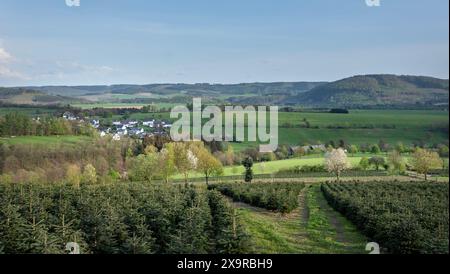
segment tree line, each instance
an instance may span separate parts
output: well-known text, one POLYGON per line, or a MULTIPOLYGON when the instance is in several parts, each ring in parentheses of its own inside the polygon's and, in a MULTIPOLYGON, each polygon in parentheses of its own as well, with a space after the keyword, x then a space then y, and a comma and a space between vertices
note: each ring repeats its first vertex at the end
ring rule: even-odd
POLYGON ((69 121, 62 118, 58 118, 49 116, 45 116, 37 118, 32 118, 27 115, 16 112, 12 112, 0 117, 0 136, 43 136, 66 135, 78 135, 95 136, 96 131, 89 123, 77 121, 69 121))
POLYGON ((75 184, 93 184, 99 182, 110 181, 122 178, 126 171, 127 161, 135 155, 136 151, 135 141, 128 139, 114 142, 107 138, 98 138, 91 141, 77 143, 77 146, 68 144, 44 145, 22 144, 13 145, 0 143, 0 181, 5 182, 47 182, 51 183, 58 182, 69 181, 75 184))

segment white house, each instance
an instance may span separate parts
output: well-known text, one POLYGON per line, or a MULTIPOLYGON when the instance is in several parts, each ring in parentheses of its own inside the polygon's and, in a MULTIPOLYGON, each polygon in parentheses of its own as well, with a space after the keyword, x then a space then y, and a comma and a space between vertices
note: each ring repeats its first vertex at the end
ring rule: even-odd
POLYGON ((113 135, 113 140, 116 141, 120 141, 121 140, 121 136, 120 135, 116 133, 117 134, 113 135))
POLYGON ((145 121, 143 122, 143 126, 147 126, 153 128, 154 126, 154 120, 150 121, 145 121))
POLYGON ((71 112, 66 112, 63 114, 63 118, 70 121, 74 121, 77 120, 77 116, 76 118, 71 112))

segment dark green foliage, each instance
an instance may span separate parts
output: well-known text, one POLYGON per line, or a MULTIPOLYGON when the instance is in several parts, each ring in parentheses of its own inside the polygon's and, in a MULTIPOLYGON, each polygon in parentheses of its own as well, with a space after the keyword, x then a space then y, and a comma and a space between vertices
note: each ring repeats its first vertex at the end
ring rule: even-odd
POLYGON ((350 113, 349 110, 346 109, 334 108, 329 111, 330 113, 343 114, 348 114, 350 113))
POLYGON ((68 242, 79 243, 82 253, 105 254, 200 253, 247 253, 245 234, 231 208, 222 196, 203 191, 187 186, 150 185, 141 183, 122 183, 107 185, 87 185, 76 188, 66 185, 22 184, 0 184, 0 253, 13 254, 41 254, 48 253, 53 254, 66 253, 65 247, 68 242))
POLYGON ((234 209, 231 209, 221 194, 217 191, 211 190, 208 195, 212 218, 213 236, 216 240, 215 245, 215 253, 220 254, 232 254, 241 253, 250 250, 249 243, 249 236, 245 232, 234 209))
POLYGON ((283 175, 290 174, 296 174, 300 175, 306 173, 318 173, 322 172, 323 173, 327 172, 327 171, 324 166, 325 165, 304 165, 302 166, 298 166, 291 168, 285 168, 278 171, 277 174, 285 174, 283 175))
POLYGON ((231 183, 226 184, 220 184, 209 186, 213 189, 216 189, 223 194, 232 198, 236 201, 247 203, 254 206, 268 209, 283 213, 289 213, 299 206, 298 201, 298 196, 304 187, 304 183, 259 183, 255 184, 231 183))
POLYGON ((322 191, 331 206, 343 214, 370 238, 379 243, 383 248, 387 248, 389 253, 449 253, 449 184, 422 182, 397 182, 365 182, 327 183, 322 185, 322 191))
POLYGON ((242 163, 245 169, 245 182, 251 182, 253 179, 253 169, 252 171, 253 163, 253 159, 251 157, 247 157, 242 163))

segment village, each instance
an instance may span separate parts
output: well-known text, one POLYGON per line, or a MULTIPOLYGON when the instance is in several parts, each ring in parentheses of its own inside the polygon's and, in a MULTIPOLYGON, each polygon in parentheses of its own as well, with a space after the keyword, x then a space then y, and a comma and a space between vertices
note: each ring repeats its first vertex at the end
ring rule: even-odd
POLYGON ((80 117, 76 116, 70 112, 65 112, 61 117, 69 121, 78 121, 82 122, 87 120, 94 128, 98 130, 100 137, 112 136, 112 140, 119 141, 125 136, 135 138, 142 139, 148 136, 167 134, 167 130, 171 130, 172 124, 167 121, 157 120, 154 119, 146 121, 133 120, 113 121, 112 124, 108 125, 103 124, 99 119, 84 119, 80 117))

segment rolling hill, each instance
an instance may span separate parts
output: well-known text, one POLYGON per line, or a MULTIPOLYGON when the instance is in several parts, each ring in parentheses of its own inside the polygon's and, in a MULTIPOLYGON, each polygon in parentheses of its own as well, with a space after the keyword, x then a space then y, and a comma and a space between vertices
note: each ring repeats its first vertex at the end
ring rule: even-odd
POLYGON ((372 75, 364 75, 362 76, 355 76, 316 87, 304 93, 286 98, 282 103, 289 104, 306 106, 327 107, 349 107, 381 106, 386 107, 431 106, 448 105, 449 97, 449 81, 435 78, 419 76, 372 75))
POLYGON ((23 105, 65 105, 75 103, 83 103, 87 100, 58 95, 52 95, 48 94, 38 91, 28 89, 18 88, 0 88, 0 103, 4 104, 23 105))
POLYGON ((195 96, 205 94, 218 94, 237 95, 248 94, 257 95, 280 94, 293 95, 307 91, 326 82, 279 82, 277 83, 252 83, 230 84, 210 84, 206 83, 190 84, 159 84, 139 85, 83 86, 53 86, 31 87, 26 88, 55 95, 70 96, 77 96, 96 95, 108 93, 115 94, 128 94, 149 93, 161 95, 181 94, 186 94, 195 96))
POLYGON ((359 75, 333 82, 285 82, 263 83, 219 84, 200 83, 196 84, 160 84, 138 85, 62 86, 25 87, 21 88, 0 88, 0 102, 20 104, 59 104, 93 102, 158 104, 163 103, 190 103, 193 97, 201 97, 207 102, 218 104, 225 103, 247 105, 264 105, 297 106, 309 108, 447 108, 449 101, 449 81, 430 77, 418 76, 372 75, 359 75))

